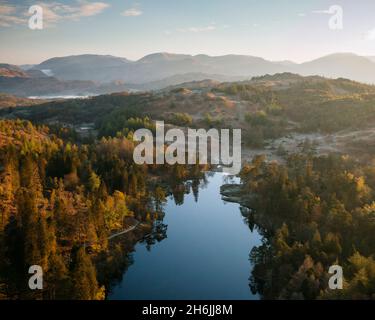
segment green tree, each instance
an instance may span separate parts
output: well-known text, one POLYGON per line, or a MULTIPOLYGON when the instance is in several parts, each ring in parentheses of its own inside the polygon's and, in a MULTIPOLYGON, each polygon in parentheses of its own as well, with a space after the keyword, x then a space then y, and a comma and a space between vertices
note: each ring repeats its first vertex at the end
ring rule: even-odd
POLYGON ((98 283, 96 277, 96 271, 94 266, 90 258, 86 253, 84 248, 80 247, 77 251, 75 257, 74 267, 72 271, 72 298, 76 300, 93 300, 97 299, 97 295, 99 291, 98 283))

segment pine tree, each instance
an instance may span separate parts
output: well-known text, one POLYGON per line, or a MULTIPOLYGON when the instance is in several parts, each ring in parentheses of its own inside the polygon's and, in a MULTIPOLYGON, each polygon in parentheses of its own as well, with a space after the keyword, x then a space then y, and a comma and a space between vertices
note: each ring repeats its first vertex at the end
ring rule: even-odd
POLYGON ((96 277, 96 272, 95 268, 92 263, 90 257, 86 253, 84 248, 80 247, 76 253, 74 267, 72 271, 72 281, 73 287, 72 294, 72 298, 78 300, 92 300, 96 299, 99 289, 96 277))
POLYGON ((98 191, 99 187, 100 187, 101 183, 100 177, 94 172, 92 171, 89 177, 89 188, 91 192, 95 192, 98 191))

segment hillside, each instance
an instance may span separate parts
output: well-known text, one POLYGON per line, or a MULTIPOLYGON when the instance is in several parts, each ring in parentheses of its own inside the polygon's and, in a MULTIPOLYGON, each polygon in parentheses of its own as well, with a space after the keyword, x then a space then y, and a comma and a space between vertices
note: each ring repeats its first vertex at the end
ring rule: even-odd
POLYGON ((61 80, 86 80, 108 82, 115 80, 122 80, 120 76, 122 67, 126 66, 129 62, 127 59, 110 56, 90 55, 78 55, 80 56, 58 57, 49 59, 34 67, 30 70, 41 70, 47 73, 48 75, 57 77, 61 80), (113 73, 112 77, 108 76, 113 73))
POLYGON ((18 77, 28 77, 27 73, 17 66, 8 64, 0 64, 0 77, 5 77, 9 78, 18 77))
POLYGON ((24 96, 53 95, 60 94, 69 95, 89 93, 93 92, 96 88, 95 82, 89 81, 81 81, 77 80, 73 81, 62 81, 52 77, 30 78, 32 77, 18 77, 0 77, 0 88, 1 92, 13 95, 24 96))
MULTIPOLYGON (((319 75, 331 78, 343 77, 362 82, 375 83, 375 62, 369 57, 364 57, 348 53, 339 53, 321 57, 315 60, 299 64, 289 61, 269 61, 260 57, 239 55, 210 56, 202 54, 196 55, 161 53, 153 53, 135 61, 131 61, 125 58, 95 55, 84 55, 53 58, 33 67, 34 70, 41 70, 62 80, 89 80, 103 83, 120 80, 130 84, 137 85, 143 84, 147 89, 152 89, 152 85, 148 87, 145 84, 172 77, 176 77, 186 74, 195 74, 199 77, 190 80, 202 80, 198 74, 217 75, 211 79, 219 80, 218 76, 224 81, 234 81, 233 77, 251 77, 284 72, 291 72, 303 75, 319 75)), ((167 84, 169 85, 178 84, 179 82, 167 84)))
POLYGON ((367 83, 375 83, 375 62, 366 57, 362 57, 348 53, 342 53, 340 54, 334 54, 317 59, 294 67, 299 74, 304 75, 310 75, 314 74, 332 78, 342 77, 367 83))
POLYGON ((0 93, 0 109, 5 108, 20 106, 28 106, 40 104, 44 102, 43 100, 35 99, 31 99, 23 98, 6 94, 0 93))
POLYGON ((83 99, 47 102, 32 108, 20 107, 2 115, 9 118, 18 117, 47 124, 58 123, 79 128, 81 124, 91 123, 100 135, 115 135, 123 130, 124 126, 130 119, 148 117, 155 120, 159 119, 177 125, 199 127, 241 128, 243 140, 248 147, 263 148, 267 146, 276 149, 281 145, 285 148, 293 151, 306 140, 310 139, 320 143, 322 153, 326 150, 346 150, 353 149, 353 144, 366 146, 369 142, 364 133, 350 134, 355 131, 366 130, 369 138, 375 126, 375 87, 344 79, 328 79, 316 76, 304 77, 289 73, 256 77, 249 81, 222 83, 208 80, 186 83, 157 92, 133 93, 126 92, 83 99))
MULTIPOLYGON (((64 94, 80 94, 86 92, 92 92, 96 90, 96 84, 91 81, 61 81, 56 78, 47 76, 45 73, 40 70, 34 69, 23 70, 17 66, 6 64, 0 64, 0 93, 20 96, 24 97, 31 96, 45 95, 64 94)), ((1 102, 5 106, 6 104, 4 97, 1 102)), ((12 99, 7 98, 8 102, 12 99)))

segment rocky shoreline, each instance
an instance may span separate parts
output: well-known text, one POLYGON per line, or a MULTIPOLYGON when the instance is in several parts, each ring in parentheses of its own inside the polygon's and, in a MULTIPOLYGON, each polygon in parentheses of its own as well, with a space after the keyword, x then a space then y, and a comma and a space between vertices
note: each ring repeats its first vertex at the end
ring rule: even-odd
POLYGON ((225 184, 220 187, 220 193, 224 201, 236 203, 240 204, 241 206, 250 208, 251 204, 254 199, 254 195, 248 194, 246 194, 243 190, 242 185, 238 184, 225 184))

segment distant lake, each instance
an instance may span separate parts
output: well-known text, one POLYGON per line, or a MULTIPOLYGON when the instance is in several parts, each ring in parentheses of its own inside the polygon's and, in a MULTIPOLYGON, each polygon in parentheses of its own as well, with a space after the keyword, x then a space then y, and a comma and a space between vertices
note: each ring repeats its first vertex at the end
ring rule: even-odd
POLYGON ((208 180, 208 184, 199 189, 198 203, 192 193, 185 196, 184 204, 179 206, 170 198, 165 208, 166 215, 163 222, 167 225, 167 238, 156 244, 148 251, 145 244, 137 244, 133 256, 134 262, 125 273, 121 282, 113 287, 109 296, 111 300, 160 299, 221 299, 225 300, 234 299, 259 299, 258 295, 252 295, 248 283, 252 268, 249 259, 249 253, 253 247, 261 244, 261 237, 255 229, 251 232, 240 212, 238 204, 224 202, 220 195, 220 187, 224 182, 225 175, 221 173, 214 173, 208 180))

